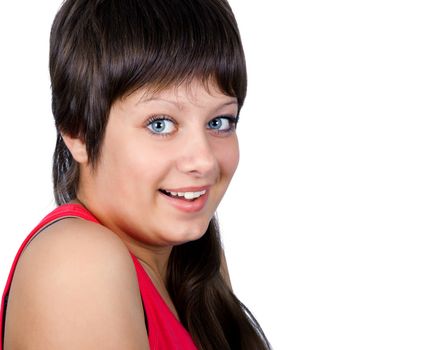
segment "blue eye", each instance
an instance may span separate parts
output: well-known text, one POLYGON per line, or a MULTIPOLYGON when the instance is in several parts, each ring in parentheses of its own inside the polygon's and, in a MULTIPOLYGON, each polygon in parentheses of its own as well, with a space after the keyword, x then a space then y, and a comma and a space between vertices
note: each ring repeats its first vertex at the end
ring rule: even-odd
POLYGON ((153 119, 149 121, 147 126, 150 131, 155 134, 159 134, 164 135, 172 133, 175 129, 175 127, 174 122, 169 119, 164 117, 160 117, 156 118, 154 117, 153 119))
POLYGON ((228 132, 234 129, 236 123, 236 119, 232 117, 217 117, 208 122, 208 128, 219 132, 228 132))

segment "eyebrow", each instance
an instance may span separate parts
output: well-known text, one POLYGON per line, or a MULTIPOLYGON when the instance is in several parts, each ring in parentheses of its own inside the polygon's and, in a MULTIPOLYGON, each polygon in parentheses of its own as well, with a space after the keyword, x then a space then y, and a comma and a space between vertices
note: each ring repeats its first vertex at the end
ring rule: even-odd
POLYGON ((232 104, 238 105, 238 103, 237 99, 232 99, 232 100, 227 102, 222 105, 223 106, 233 105, 232 104))
MULTIPOLYGON (((152 97, 145 98, 141 97, 138 101, 137 104, 142 103, 146 103, 155 101, 159 101, 169 103, 175 105, 179 110, 183 109, 181 105, 176 101, 172 100, 170 100, 156 96, 152 96, 152 97)), ((222 104, 217 108, 219 108, 231 105, 238 105, 238 102, 236 98, 234 98, 229 101, 222 104)))
POLYGON ((158 101, 169 103, 175 105, 178 109, 182 109, 181 108, 180 104, 176 101, 170 100, 155 96, 151 96, 153 97, 143 98, 143 97, 138 100, 137 104, 142 103, 147 103, 151 102, 158 101))

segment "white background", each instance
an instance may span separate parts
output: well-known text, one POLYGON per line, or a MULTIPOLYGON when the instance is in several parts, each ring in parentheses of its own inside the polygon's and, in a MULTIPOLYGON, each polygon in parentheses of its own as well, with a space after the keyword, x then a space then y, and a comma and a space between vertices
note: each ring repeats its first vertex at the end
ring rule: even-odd
MULTIPOLYGON (((239 126, 241 164, 219 212, 226 252, 235 292, 257 317, 275 349, 422 349, 422 120, 422 11, 419 1, 398 0, 394 1, 357 0, 351 1, 253 1, 231 0, 243 37, 249 71, 249 90, 239 126)), ((1 188, 0 283, 4 284, 9 267, 21 242, 35 225, 53 206, 50 173, 55 134, 51 113, 48 71, 48 41, 50 25, 61 1, 0 1, 0 131, 1 188)))

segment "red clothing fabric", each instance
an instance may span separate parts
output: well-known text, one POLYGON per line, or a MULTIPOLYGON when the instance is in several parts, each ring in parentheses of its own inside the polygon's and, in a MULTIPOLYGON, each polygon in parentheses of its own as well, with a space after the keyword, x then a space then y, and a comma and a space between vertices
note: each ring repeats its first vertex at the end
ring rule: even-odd
MULTIPOLYGON (((148 276, 138 259, 130 252, 129 252, 133 260, 137 275, 140 292, 145 312, 149 343, 151 350, 195 350, 197 349, 192 340, 191 336, 170 310, 148 276)), ((68 217, 77 217, 97 223, 99 223, 97 219, 84 207, 78 204, 66 204, 56 208, 41 221, 28 236, 22 244, 18 252, 12 265, 2 298, 0 316, 0 350, 3 350, 3 345, 4 325, 8 296, 15 269, 19 259, 23 251, 32 238, 44 228, 56 221, 68 217)))

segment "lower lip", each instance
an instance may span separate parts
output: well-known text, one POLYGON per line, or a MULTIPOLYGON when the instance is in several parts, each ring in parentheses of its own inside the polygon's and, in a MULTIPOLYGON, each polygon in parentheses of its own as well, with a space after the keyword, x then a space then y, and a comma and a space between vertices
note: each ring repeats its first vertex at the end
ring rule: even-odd
POLYGON ((166 195, 160 192, 161 195, 173 206, 177 209, 184 212, 189 213, 193 213, 201 211, 204 207, 206 203, 208 198, 209 193, 208 190, 205 194, 196 199, 192 201, 190 201, 183 199, 174 198, 166 195))

